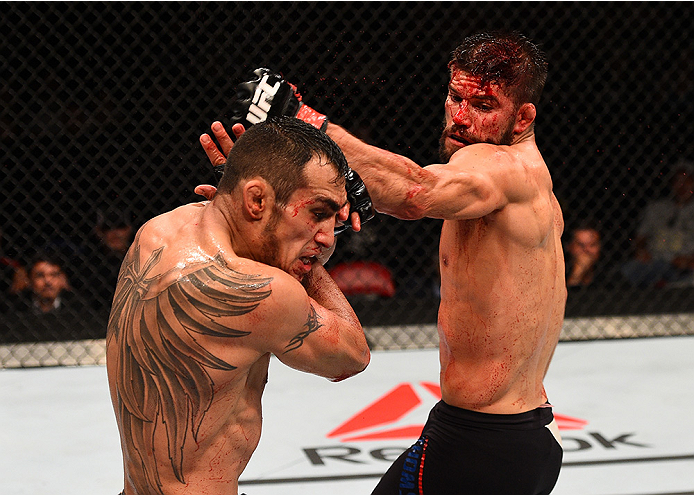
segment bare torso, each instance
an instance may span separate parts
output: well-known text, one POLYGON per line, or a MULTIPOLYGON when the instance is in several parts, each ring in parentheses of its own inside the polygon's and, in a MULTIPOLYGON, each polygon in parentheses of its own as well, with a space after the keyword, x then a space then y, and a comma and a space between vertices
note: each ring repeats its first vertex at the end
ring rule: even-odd
POLYGON ((546 402, 543 380, 558 340, 563 318, 566 296, 563 253, 560 239, 563 229, 563 219, 558 203, 552 192, 549 173, 534 144, 514 149, 513 159, 526 169, 528 180, 534 182, 537 193, 530 201, 516 202, 481 218, 466 220, 444 220, 440 243, 441 299, 438 321, 440 342, 441 380, 443 399, 450 405, 488 413, 509 414, 531 410, 546 402))
POLYGON ((261 429, 261 397, 267 378, 269 354, 259 351, 253 340, 261 318, 262 307, 257 307, 268 295, 269 277, 259 272, 252 261, 232 258, 229 245, 209 234, 215 229, 207 229, 201 204, 183 207, 156 218, 143 227, 125 260, 117 288, 107 341, 107 364, 111 392, 123 446, 126 495, 146 493, 182 494, 186 493, 237 494, 237 481, 259 441, 261 429), (210 292, 217 285, 227 286, 236 283, 239 302, 234 305, 216 300, 210 292), (212 316, 218 326, 211 325, 212 316))
POLYGON ((496 146, 484 143, 464 147, 453 153, 448 163, 421 167, 407 158, 367 145, 334 124, 329 124, 328 132, 344 151, 352 166, 364 179, 378 211, 403 219, 414 220, 424 217, 444 219, 439 249, 441 281, 441 300, 438 318, 442 397, 450 405, 488 413, 511 414, 531 410, 547 402, 543 382, 561 331, 567 294, 561 240, 564 225, 561 210, 553 193, 550 174, 536 145, 531 127, 515 138, 511 146, 496 146))

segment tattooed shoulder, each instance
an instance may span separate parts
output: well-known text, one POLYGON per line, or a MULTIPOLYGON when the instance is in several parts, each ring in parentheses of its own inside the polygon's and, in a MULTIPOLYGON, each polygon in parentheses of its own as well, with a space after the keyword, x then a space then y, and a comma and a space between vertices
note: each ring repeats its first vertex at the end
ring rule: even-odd
MULTIPOLYGON (((274 278, 261 274, 246 274, 231 269, 219 254, 208 262, 193 266, 181 277, 150 294, 150 289, 167 271, 160 266, 164 246, 154 250, 144 263, 140 263, 140 245, 136 245, 124 261, 109 322, 108 344, 117 346, 117 356, 114 362, 117 393, 117 411, 123 431, 122 438, 132 457, 138 459, 145 478, 141 493, 150 493, 149 486, 161 495, 159 465, 164 457, 169 459, 169 468, 181 483, 185 483, 183 468, 184 447, 191 438, 195 440, 206 413, 215 398, 214 384, 208 370, 232 371, 238 369, 233 362, 215 354, 197 337, 201 335, 236 340, 251 334, 249 330, 236 330, 231 323, 239 320, 235 318, 251 312, 272 293, 270 283, 274 278), (164 423, 169 452, 161 453, 154 451, 154 430, 158 422, 164 423)), ((314 317, 307 322, 307 333, 315 331, 317 319, 313 310, 314 317)), ((305 337, 297 336, 299 347, 305 337)))

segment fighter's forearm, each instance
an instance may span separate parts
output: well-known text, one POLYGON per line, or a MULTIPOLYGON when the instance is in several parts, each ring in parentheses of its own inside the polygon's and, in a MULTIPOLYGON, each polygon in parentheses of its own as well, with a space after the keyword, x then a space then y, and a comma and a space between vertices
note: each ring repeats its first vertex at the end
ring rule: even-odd
POLYGON ((318 313, 327 309, 337 317, 331 325, 328 319, 322 320, 326 325, 328 332, 325 337, 330 344, 330 350, 323 359, 321 366, 322 372, 318 373, 334 381, 339 381, 362 371, 368 364, 370 357, 370 353, 362 327, 356 315, 340 290, 324 268, 317 264, 306 277, 303 282, 309 296, 318 304, 322 306, 318 313))
POLYGON ((331 311, 341 318, 348 321, 350 324, 360 326, 359 321, 351 306, 337 285, 327 272, 323 266, 315 265, 302 282, 309 296, 322 306, 331 311))
POLYGON ((425 170, 410 159, 367 144, 351 134, 341 127, 329 122, 326 132, 340 147, 348 160, 350 167, 357 171, 366 185, 375 207, 380 212, 403 219, 418 219, 423 217, 425 213, 427 186, 427 174, 425 170))

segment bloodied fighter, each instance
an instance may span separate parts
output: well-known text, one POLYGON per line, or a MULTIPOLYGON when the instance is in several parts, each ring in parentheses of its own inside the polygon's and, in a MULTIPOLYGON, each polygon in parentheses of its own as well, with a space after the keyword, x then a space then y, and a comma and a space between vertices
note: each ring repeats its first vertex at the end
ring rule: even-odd
MULTIPOLYGON (((538 47, 520 34, 486 33, 467 37, 453 53, 448 66, 450 79, 444 107, 445 119, 440 144, 441 163, 422 167, 405 157, 366 144, 303 103, 293 87, 274 72, 262 68, 242 89, 263 87, 266 94, 261 96, 273 112, 295 115, 324 129, 343 151, 351 167, 361 175, 378 211, 409 221, 426 217, 443 219, 440 246, 441 301, 438 318, 442 399, 433 409, 418 441, 391 466, 372 494, 549 494, 557 481, 562 458, 560 440, 543 382, 560 335, 566 300, 563 253, 560 239, 564 227, 561 209, 553 193, 551 176, 534 139, 537 107, 547 74, 547 62, 538 47)), ((235 134, 253 123, 252 102, 249 98, 239 123, 231 127, 235 134)), ((211 160, 220 160, 220 153, 209 139, 201 142, 211 160)), ((218 140, 229 138, 218 124, 212 128, 218 140)))

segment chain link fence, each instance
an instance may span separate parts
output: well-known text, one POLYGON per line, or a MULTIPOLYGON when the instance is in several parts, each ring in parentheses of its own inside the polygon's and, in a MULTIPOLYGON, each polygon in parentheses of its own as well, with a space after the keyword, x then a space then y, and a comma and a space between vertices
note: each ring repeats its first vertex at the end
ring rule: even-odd
MULTIPOLYGON (((538 113, 536 134, 565 214, 568 267, 576 267, 569 244, 574 230, 588 223, 600 233, 600 253, 592 283, 570 288, 564 339, 608 338, 641 335, 694 334, 694 276, 684 263, 670 255, 667 274, 635 280, 627 269, 641 253, 636 239, 646 233, 640 223, 652 200, 670 200, 676 168, 683 164, 692 178, 694 103, 694 46, 691 42, 694 3, 577 3, 345 2, 121 3, 3 2, 0 20, 2 84, 0 106, 2 201, 0 219, 3 279, 0 324, 0 366, 18 366, 101 362, 107 317, 123 246, 145 220, 197 198, 192 191, 196 184, 214 181, 197 137, 215 120, 226 121, 235 87, 257 67, 273 67, 299 87, 306 102, 370 143, 407 156, 423 165, 436 162, 448 73, 446 67, 450 53, 465 36, 488 29, 517 29, 539 44, 549 57, 549 77, 538 113), (61 307, 43 313, 31 302, 34 260, 46 255, 63 269, 61 307)), ((380 215, 359 234, 343 233, 329 267, 344 286, 376 349, 436 346, 438 220, 407 222, 380 215), (356 273, 372 277, 367 281, 349 276, 356 273)), ((676 221, 656 216, 677 239, 680 255, 694 252, 688 215, 676 221)))

